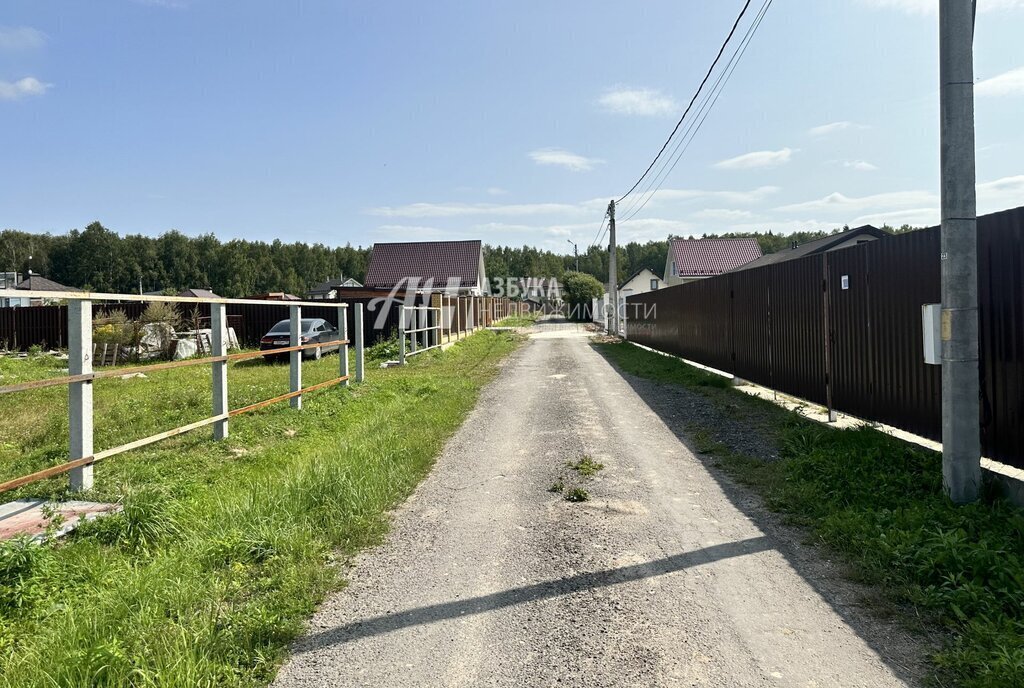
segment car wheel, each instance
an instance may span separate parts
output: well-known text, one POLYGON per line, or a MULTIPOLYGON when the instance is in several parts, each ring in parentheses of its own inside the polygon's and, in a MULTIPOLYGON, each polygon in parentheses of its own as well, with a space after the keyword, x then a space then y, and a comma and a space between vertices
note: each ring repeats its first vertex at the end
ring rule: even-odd
POLYGON ((319 361, 322 357, 322 347, 317 346, 314 350, 314 359, 319 361))

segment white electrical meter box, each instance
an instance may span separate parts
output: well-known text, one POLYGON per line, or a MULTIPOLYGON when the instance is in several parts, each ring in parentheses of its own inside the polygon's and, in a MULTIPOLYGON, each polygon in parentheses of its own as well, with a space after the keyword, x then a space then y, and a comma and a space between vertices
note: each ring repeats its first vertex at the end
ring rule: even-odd
POLYGON ((941 365, 941 304, 922 304, 922 311, 923 342, 924 360, 926 364, 941 365))

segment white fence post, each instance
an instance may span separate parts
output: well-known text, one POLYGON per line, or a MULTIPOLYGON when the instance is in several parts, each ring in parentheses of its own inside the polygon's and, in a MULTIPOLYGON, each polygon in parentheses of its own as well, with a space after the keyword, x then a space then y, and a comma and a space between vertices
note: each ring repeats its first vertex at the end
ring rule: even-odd
POLYGON ((399 319, 399 364, 404 366, 406 357, 406 336, 405 332, 406 328, 406 307, 400 304, 399 309, 400 316, 399 319))
MULTIPOLYGON (((227 328, 226 307, 224 303, 211 304, 211 333, 212 357, 226 356, 228 352, 227 341, 227 328)), ((215 416, 228 413, 227 361, 212 363, 212 373, 213 415, 215 416)), ((214 440, 227 439, 229 432, 227 419, 214 422, 213 429, 214 440)))
POLYGON ((416 334, 421 338, 421 342, 422 348, 426 349, 430 346, 427 328, 428 324, 428 312, 425 307, 424 307, 417 311, 418 315, 418 323, 417 328, 422 331, 416 334))
POLYGON ((363 382, 365 377, 364 358, 364 343, 363 304, 359 303, 355 307, 354 321, 355 337, 355 372, 356 382, 363 382))
MULTIPOLYGON (((91 380, 69 384, 69 409, 70 461, 93 456, 93 384, 91 380)), ((69 300, 68 312, 69 376, 92 374, 92 302, 88 300, 69 300)), ((70 490, 83 491, 93 488, 93 463, 70 470, 70 490)))
MULTIPOLYGON (((349 375, 349 358, 348 360, 349 347, 347 343, 348 337, 347 310, 346 305, 337 307, 339 327, 338 327, 340 338, 347 342, 344 344, 340 345, 339 353, 340 359, 340 365, 339 376, 346 377, 349 375)), ((349 386, 349 382, 347 379, 342 382, 342 386, 349 386)))
MULTIPOLYGON (((299 350, 290 351, 290 392, 298 392, 302 387, 302 357, 303 351, 299 350)), ((290 309, 290 346, 295 347, 301 345, 301 307, 293 305, 290 309)), ((293 408, 302 409, 302 398, 300 394, 290 398, 290 404, 293 408)))

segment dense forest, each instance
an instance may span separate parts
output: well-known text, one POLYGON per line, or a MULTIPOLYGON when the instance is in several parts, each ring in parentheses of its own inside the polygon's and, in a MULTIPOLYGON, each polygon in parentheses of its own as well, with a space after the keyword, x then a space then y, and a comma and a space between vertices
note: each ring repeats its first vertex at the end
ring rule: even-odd
POLYGON ((219 241, 212 233, 192 238, 174 230, 155 238, 141 235, 121 236, 95 222, 81 231, 74 230, 65 235, 32 234, 11 230, 0 231, 0 269, 27 274, 28 269, 65 285, 100 291, 125 293, 143 291, 179 291, 186 288, 210 288, 221 296, 237 298, 274 291, 284 291, 301 295, 312 286, 328 278, 342 275, 359 279, 365 274, 369 250, 349 246, 330 248, 320 244, 265 242, 243 240, 219 241))
MULTIPOLYGON (((155 238, 136 234, 121 236, 96 222, 81 230, 74 230, 64 235, 34 234, 12 230, 0 231, 0 270, 27 273, 28 269, 65 285, 106 292, 164 291, 175 292, 187 288, 208 288, 225 297, 241 297, 282 290, 299 295, 330 277, 344 276, 363 281, 371 249, 348 245, 336 248, 315 244, 231 240, 223 243, 212 234, 190 237, 173 230, 155 238)), ((576 257, 528 247, 486 246, 485 253, 486 268, 489 279, 512 277, 560 277, 576 268, 576 257)), ((620 282, 645 267, 660 275, 665 268, 668 240, 642 243, 630 242, 618 247, 618 276, 620 282)), ((722 234, 731 238, 749 237, 757 239, 765 253, 769 253, 826 236, 831 232, 799 232, 782 235, 770 231, 722 234)), ((579 271, 607 281, 609 256, 606 248, 592 246, 579 255, 579 271)), ((913 229, 907 226, 897 229, 883 228, 896 233, 913 229)))
MULTIPOLYGON (((520 248, 487 246, 486 251, 486 269, 489 278, 516 276, 547 276, 561 277, 565 272, 576 270, 576 258, 572 255, 562 255, 526 246, 520 248)), ((664 273, 668 248, 668 239, 643 243, 631 242, 619 246, 617 250, 617 263, 618 279, 620 283, 645 267, 660 275, 664 273)), ((827 231, 800 231, 787 234, 777 234, 771 231, 763 232, 737 232, 714 235, 691 236, 687 238, 708 238, 715 236, 726 238, 753 238, 757 240, 764 254, 773 253, 790 247, 793 243, 802 244, 847 230, 849 226, 827 231)), ((579 255, 579 272, 590 274, 606 284, 608 278, 609 258, 607 247, 592 246, 579 255)), ((916 229, 908 225, 897 228, 886 226, 881 228, 892 233, 900 233, 916 229)))

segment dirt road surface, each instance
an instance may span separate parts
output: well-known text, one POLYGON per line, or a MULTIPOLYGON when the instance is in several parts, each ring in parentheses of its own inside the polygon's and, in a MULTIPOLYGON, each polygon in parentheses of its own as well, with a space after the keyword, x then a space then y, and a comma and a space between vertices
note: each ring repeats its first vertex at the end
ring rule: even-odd
POLYGON ((912 686, 920 672, 899 633, 859 609, 855 594, 825 560, 755 502, 702 463, 670 425, 669 415, 652 409, 657 386, 644 399, 643 388, 623 376, 590 346, 587 332, 573 324, 544 324, 506 364, 414 495, 394 514, 393 529, 384 544, 359 556, 347 575, 352 584, 323 604, 276 679, 277 688, 325 686, 912 686), (588 481, 564 465, 588 454, 605 467, 588 481), (567 490, 579 485, 589 492, 589 502, 572 503, 548 488, 561 479, 567 490))

